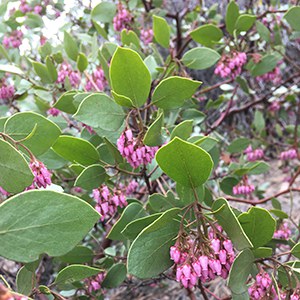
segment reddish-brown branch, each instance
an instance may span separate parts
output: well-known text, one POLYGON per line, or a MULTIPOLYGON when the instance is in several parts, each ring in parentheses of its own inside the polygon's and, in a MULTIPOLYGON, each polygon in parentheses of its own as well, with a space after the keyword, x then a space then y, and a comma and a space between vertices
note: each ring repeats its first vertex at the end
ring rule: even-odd
POLYGON ((295 192, 300 192, 300 188, 289 188, 285 190, 284 190, 273 195, 259 200, 250 200, 237 198, 235 197, 228 196, 225 198, 229 201, 237 202, 242 203, 253 205, 257 205, 265 203, 275 198, 280 196, 294 191, 295 192))

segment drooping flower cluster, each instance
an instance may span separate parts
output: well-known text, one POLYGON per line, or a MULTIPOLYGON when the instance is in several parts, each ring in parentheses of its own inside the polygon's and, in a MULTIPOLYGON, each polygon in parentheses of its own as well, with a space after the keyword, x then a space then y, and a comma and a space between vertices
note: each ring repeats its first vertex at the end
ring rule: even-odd
POLYGON ((103 69, 100 67, 98 67, 93 73, 92 78, 93 82, 92 82, 88 79, 85 87, 86 91, 92 91, 96 89, 94 85, 96 85, 97 89, 100 91, 104 91, 105 87, 107 83, 105 77, 103 69))
POLYGON ((248 292, 251 300, 252 299, 256 299, 254 300, 263 299, 278 299, 277 296, 276 290, 272 284, 272 280, 268 273, 267 273, 263 271, 256 275, 255 282, 249 287, 248 292))
POLYGON ((141 41, 145 44, 143 45, 147 45, 151 43, 153 39, 153 31, 150 27, 149 29, 142 29, 140 33, 140 35, 141 41))
POLYGON ((227 277, 235 257, 232 242, 221 235, 222 229, 219 225, 217 230, 210 230, 209 233, 210 242, 209 247, 207 244, 198 242, 192 239, 186 240, 182 242, 178 242, 170 248, 170 257, 174 262, 176 270, 176 281, 180 282, 185 288, 191 288, 196 285, 199 279, 203 282, 207 282, 216 278, 216 276, 220 276, 226 280, 227 277))
POLYGON ((119 190, 115 190, 112 194, 109 189, 106 185, 103 185, 98 188, 93 190, 93 197, 94 199, 97 203, 95 207, 95 208, 101 215, 101 219, 100 219, 102 222, 107 219, 111 217, 117 212, 117 208, 120 207, 124 207, 128 204, 127 203, 125 196, 119 190))
POLYGON ((117 11, 117 13, 113 19, 113 26, 115 31, 122 31, 122 30, 127 28, 128 29, 133 18, 129 11, 127 11, 126 7, 125 9, 121 3, 119 3, 117 11))
POLYGON ((9 100, 13 98, 15 93, 15 89, 13 85, 7 84, 4 80, 0 89, 0 99, 3 100, 9 100))
POLYGON ((69 63, 63 62, 60 67, 59 71, 58 72, 58 76, 57 83, 59 83, 63 84, 65 81, 66 77, 68 77, 71 85, 72 87, 77 88, 79 85, 81 81, 81 80, 80 76, 78 72, 73 70, 71 66, 71 65, 67 64, 69 63))
POLYGON ((60 110, 56 108, 52 107, 51 108, 47 110, 47 114, 53 116, 53 117, 57 117, 60 113, 60 110))
POLYGON ((128 162, 134 169, 144 164, 145 165, 150 164, 153 159, 158 148, 159 147, 152 147, 144 145, 143 142, 133 137, 133 132, 129 129, 122 133, 120 137, 117 142, 118 149, 121 154, 128 162))
POLYGON ((126 188, 126 194, 127 196, 131 195, 135 193, 139 185, 137 181, 133 180, 131 180, 126 188))
POLYGON ((254 150, 253 150, 251 145, 249 145, 245 150, 244 152, 247 156, 247 160, 252 162, 253 161, 260 160, 258 159, 263 159, 264 157, 264 153, 263 149, 258 148, 254 150))
MULTIPOLYGON (((43 10, 43 6, 39 4, 34 6, 35 7, 32 7, 28 4, 26 0, 21 0, 20 7, 19 5, 19 10, 24 14, 26 14, 28 12, 32 12, 36 14, 41 14, 42 10, 43 10)), ((46 2, 45 4, 47 4, 46 2)))
POLYGON ((22 43, 23 34, 22 31, 18 30, 15 30, 11 32, 9 36, 4 36, 2 43, 3 44, 5 48, 19 48, 19 47, 22 43))
POLYGON ((86 279, 85 282, 87 286, 87 289, 89 293, 95 292, 101 289, 101 285, 105 277, 105 272, 98 273, 95 277, 86 279))
POLYGON ((275 231, 273 237, 277 239, 284 239, 286 240, 290 238, 291 234, 292 233, 290 228, 289 227, 288 223, 284 222, 285 223, 280 224, 279 228, 275 231))
POLYGON ((283 160, 289 160, 297 158, 297 153, 296 149, 289 149, 289 150, 281 152, 280 155, 280 159, 283 160))
POLYGON ((255 186, 251 184, 245 183, 239 183, 239 184, 233 187, 233 194, 236 195, 248 195, 252 193, 255 189, 255 186))
POLYGON ((32 185, 27 188, 27 190, 42 188, 46 188, 47 186, 52 184, 51 179, 52 174, 51 173, 45 166, 41 161, 35 160, 30 162, 30 167, 34 176, 34 179, 32 185))
POLYGON ((221 59, 218 63, 216 68, 214 72, 217 76, 218 75, 223 78, 229 77, 232 79, 236 78, 242 71, 243 65, 247 62, 247 58, 246 54, 247 53, 234 51, 229 54, 225 55, 223 55, 221 59))

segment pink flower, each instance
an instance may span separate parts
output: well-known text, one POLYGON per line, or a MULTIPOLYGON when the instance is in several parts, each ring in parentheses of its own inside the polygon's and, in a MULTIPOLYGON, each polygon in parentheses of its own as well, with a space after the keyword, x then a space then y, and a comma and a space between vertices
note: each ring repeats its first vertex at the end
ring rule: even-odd
POLYGON ((9 196, 9 193, 1 187, 0 188, 0 194, 1 194, 6 197, 9 196))
POLYGON ((92 91, 96 90, 95 85, 99 91, 104 91, 106 84, 107 86, 107 81, 106 81, 103 69, 101 67, 97 67, 97 69, 93 72, 92 77, 93 82, 91 82, 88 78, 85 87, 86 91, 92 91))
POLYGON ((141 165, 146 165, 150 163, 153 159, 157 150, 158 150, 158 147, 151 147, 141 144, 143 143, 134 138, 131 130, 125 130, 121 135, 117 142, 117 146, 120 153, 128 162, 133 168, 137 168, 141 165))
POLYGON ((142 28, 140 37, 142 41, 145 44, 143 45, 147 45, 152 42, 153 38, 153 31, 150 27, 150 29, 143 29, 142 28))
POLYGON ((129 26, 133 18, 130 13, 130 12, 125 9, 121 3, 119 3, 116 16, 113 19, 113 26, 115 31, 121 31, 126 28, 129 28, 129 26))
POLYGON ((96 189, 93 190, 93 197, 94 199, 97 203, 95 207, 96 210, 101 214, 101 218, 99 219, 103 222, 106 219, 108 219, 115 215, 116 212, 118 207, 124 207, 128 204, 127 203, 125 196, 119 191, 114 191, 113 195, 111 193, 106 185, 102 185, 100 188, 96 189))
POLYGON ((43 9, 44 8, 40 5, 36 5, 34 8, 34 13, 40 15, 43 9))
POLYGON ((280 155, 280 159, 283 160, 289 160, 297 158, 297 153, 296 149, 289 149, 289 150, 281 152, 280 155))
POLYGON ((42 162, 37 160, 35 160, 30 162, 30 167, 34 176, 34 180, 31 186, 29 186, 26 190, 35 189, 42 188, 40 187, 46 188, 47 186, 52 184, 51 179, 52 174, 48 170, 42 162))
POLYGON ((47 114, 52 116, 55 117, 59 115, 60 114, 60 110, 56 108, 53 107, 47 110, 47 114))
POLYGON ((233 51, 233 52, 227 55, 223 55, 216 68, 214 72, 217 76, 218 75, 223 78, 229 77, 233 79, 237 77, 242 71, 243 65, 247 62, 247 58, 246 53, 233 51))
POLYGON ((56 82, 59 83, 64 84, 66 77, 68 77, 71 85, 72 87, 77 88, 79 85, 81 81, 81 78, 78 72, 77 71, 73 71, 71 66, 68 63, 64 62, 63 62, 60 67, 59 71, 58 72, 58 77, 56 82))
POLYGON ((10 85, 4 82, 1 87, 0 90, 0 99, 3 100, 9 100, 13 98, 15 93, 15 89, 13 85, 10 85))
POLYGON ((277 239, 285 239, 285 240, 289 239, 292 233, 290 228, 289 227, 288 223, 285 222, 280 225, 279 229, 277 229, 274 233, 273 237, 277 239))

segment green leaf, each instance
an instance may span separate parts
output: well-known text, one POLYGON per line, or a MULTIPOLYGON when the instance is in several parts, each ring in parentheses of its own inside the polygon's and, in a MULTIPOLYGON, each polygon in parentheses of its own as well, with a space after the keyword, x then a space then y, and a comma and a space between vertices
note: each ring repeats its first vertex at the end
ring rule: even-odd
POLYGON ((145 64, 139 55, 134 50, 118 47, 113 56, 110 66, 110 78, 112 86, 113 91, 120 95, 125 96, 130 99, 135 107, 139 107, 145 103, 148 97, 150 91, 151 83, 151 77, 150 73, 145 64))
POLYGON ((252 268, 254 262, 254 258, 253 254, 250 249, 246 249, 241 252, 238 255, 232 265, 231 268, 229 275, 228 285, 232 292, 237 295, 242 294, 247 291, 248 291, 248 287, 246 283, 247 280, 252 268))
POLYGON ((167 22, 164 18, 157 16, 153 15, 153 31, 155 39, 162 47, 167 48, 169 47, 170 39, 170 28, 167 22))
POLYGON ((193 120, 185 120, 179 124, 172 130, 170 139, 172 140, 173 138, 178 137, 184 140, 187 140, 190 136, 193 130, 193 120))
POLYGON ((157 212, 163 212, 167 210, 175 207, 179 207, 183 206, 181 202, 177 199, 176 200, 172 192, 168 192, 167 195, 163 195, 161 194, 155 193, 149 196, 148 203, 148 204, 152 211, 157 212))
POLYGON ((284 17, 292 28, 293 29, 296 31, 300 31, 300 25, 299 21, 300 17, 300 6, 293 6, 295 7, 291 7, 285 14, 284 17))
POLYGON ((32 64, 35 72, 41 79, 43 83, 52 83, 56 80, 53 81, 51 76, 46 65, 42 64, 43 63, 33 61, 32 64))
POLYGON ((235 1, 233 0, 228 4, 227 8, 225 20, 226 26, 227 31, 232 35, 235 27, 235 24, 239 16, 239 8, 235 1))
POLYGON ((73 103, 74 97, 76 94, 76 92, 72 91, 68 91, 60 96, 56 103, 55 103, 53 107, 70 114, 74 114, 76 111, 77 110, 74 104, 73 103))
POLYGON ((115 131, 119 129, 122 125, 125 119, 125 115, 123 109, 104 93, 97 93, 89 96, 84 99, 79 106, 74 118, 90 126, 103 129, 109 131, 115 131))
POLYGON ((175 181, 185 186, 188 186, 194 188, 203 184, 209 178, 213 165, 212 159, 208 153, 197 146, 191 143, 189 143, 177 137, 175 137, 171 142, 159 149, 156 155, 156 159, 159 165, 164 172, 171 178, 175 181))
POLYGON ((26 19, 25 19, 23 24, 29 26, 31 28, 44 27, 44 23, 42 17, 40 15, 33 13, 26 13, 26 19))
POLYGON ((52 84, 53 83, 57 80, 58 74, 55 66, 52 60, 48 55, 46 58, 46 65, 49 75, 51 79, 52 84))
POLYGON ((135 45, 139 50, 140 46, 140 41, 138 37, 135 32, 131 30, 123 29, 121 33, 121 41, 123 45, 125 45, 130 46, 131 44, 135 45))
POLYGON ((22 268, 20 268, 17 274, 16 281, 17 289, 18 293, 25 295, 30 295, 32 290, 35 285, 35 274, 27 269, 24 265, 22 268))
POLYGON ((123 238, 125 236, 121 234, 122 230, 132 221, 139 218, 147 216, 146 215, 145 211, 141 204, 133 202, 133 203, 129 204, 124 210, 121 216, 118 220, 113 226, 107 236, 107 238, 111 239, 112 240, 127 240, 123 238))
POLYGON ((39 114, 32 112, 21 112, 15 114, 8 119, 5 124, 4 130, 6 134, 7 134, 17 141, 28 138, 21 143, 28 147, 34 155, 38 156, 46 152, 56 141, 61 133, 61 131, 57 125, 53 122, 39 114))
POLYGON ((149 278, 158 275, 170 267, 174 263, 170 260, 169 251, 170 247, 175 243, 175 238, 178 233, 180 222, 175 218, 180 211, 180 209, 174 208, 167 211, 160 217, 147 227, 142 230, 142 231, 133 242, 129 250, 127 263, 128 273, 140 278, 149 278))
POLYGON ((239 180, 237 178, 233 177, 225 177, 220 183, 220 187, 223 192, 228 195, 233 195, 233 187, 239 183, 239 180))
POLYGON ((145 217, 134 220, 128 224, 126 226, 121 233, 124 236, 128 239, 132 241, 133 240, 137 237, 142 230, 151 224, 156 220, 163 214, 161 213, 156 213, 145 217))
POLYGON ((252 250, 253 254, 254 254, 255 258, 264 258, 272 256, 273 250, 272 248, 264 247, 259 247, 257 248, 252 250))
POLYGON ((77 178, 74 184, 74 186, 78 186, 84 188, 84 189, 89 191, 100 186, 105 180, 106 176, 106 172, 104 168, 99 165, 91 165, 83 170, 77 178))
MULTIPOLYGON (((176 186, 176 191, 180 199, 180 201, 183 205, 184 206, 188 205, 194 202, 195 202, 195 197, 193 189, 189 187, 183 186, 177 183, 176 186)), ((200 203, 204 201, 205 192, 203 184, 195 189, 195 193, 196 193, 200 203)))
POLYGON ((7 200, 0 205, 0 236, 1 242, 0 255, 8 259, 23 262, 32 262, 38 259, 39 255, 45 253, 52 257, 64 255, 76 246, 99 219, 99 214, 88 204, 84 201, 76 197, 69 195, 47 190, 34 190, 19 194, 7 200))
POLYGON ((254 76, 260 76, 273 70, 277 65, 279 59, 278 58, 278 57, 272 54, 268 54, 264 56, 263 56, 259 63, 255 64, 254 65, 251 69, 251 75, 254 76))
POLYGON ((277 217, 281 219, 283 219, 288 218, 288 214, 283 211, 279 209, 271 209, 270 212, 271 213, 277 217))
POLYGON ((79 53, 78 47, 76 42, 75 40, 68 32, 64 31, 64 48, 69 58, 76 62, 77 61, 77 57, 79 53))
POLYGON ((159 146, 163 144, 164 139, 161 133, 162 128, 164 124, 164 114, 162 111, 148 129, 144 137, 143 141, 145 145, 152 146, 159 146))
POLYGON ((59 286, 63 284, 68 284, 85 279, 86 278, 94 276, 98 274, 103 271, 103 270, 84 265, 79 265, 75 264, 66 267, 59 272, 54 282, 54 284, 55 284, 59 286))
POLYGON ((0 72, 13 74, 23 76, 24 74, 22 70, 18 67, 14 65, 12 65, 4 64, 6 65, 0 64, 0 72))
POLYGON ((84 53, 80 52, 78 55, 77 60, 77 67, 80 72, 83 72, 88 66, 88 60, 84 53))
POLYGON ((108 23, 110 23, 113 19, 116 12, 116 6, 114 3, 108 2, 101 2, 92 9, 91 16, 92 20, 99 22, 108 23))
POLYGON ((262 23, 260 21, 256 21, 255 24, 256 24, 256 28, 260 36, 260 38, 267 42, 270 42, 270 32, 268 28, 262 23))
POLYGON ((243 151, 249 146, 250 142, 251 141, 247 138, 237 138, 228 146, 227 151, 230 153, 238 153, 243 151))
POLYGON ((182 60, 183 64, 187 67, 191 69, 201 70, 206 69, 211 67, 216 63, 217 63, 220 58, 221 57, 219 53, 209 48, 203 47, 197 47, 186 52, 183 57, 182 60))
POLYGON ((60 261, 67 263, 73 264, 88 263, 92 262, 93 257, 94 255, 93 251, 89 248, 84 246, 78 245, 80 246, 77 246, 69 252, 62 256, 58 257, 60 261))
POLYGON ((52 148, 59 155, 65 159, 74 162, 84 165, 89 165, 97 163, 99 160, 99 154, 95 147, 89 142, 83 139, 65 135, 61 135, 58 139, 52 148))
POLYGON ((220 29, 215 25, 211 24, 207 24, 199 27, 191 32, 190 34, 193 40, 205 46, 206 46, 210 47, 216 43, 223 37, 223 33, 221 29, 220 29))
POLYGON ((119 286, 126 278, 127 272, 126 266, 124 264, 120 263, 113 265, 108 271, 101 285, 102 286, 105 288, 115 288, 119 286))
POLYGON ((300 258, 300 243, 297 243, 291 250, 291 252, 295 257, 300 258))
POLYGON ((240 15, 237 20, 235 25, 235 29, 240 32, 244 31, 248 31, 253 25, 256 20, 256 16, 247 14, 242 14, 244 15, 240 15))
POLYGON ((177 76, 172 76, 161 81, 154 91, 152 97, 152 103, 161 108, 165 109, 169 109, 176 108, 182 106, 185 100, 190 98, 195 92, 201 84, 201 82, 192 80, 190 79, 177 76))
POLYGON ((28 164, 22 155, 12 146, 7 142, 0 139, 0 186, 8 192, 11 193, 18 193, 22 191, 27 187, 32 184, 34 178, 30 168, 29 168, 28 164))
POLYGON ((257 132, 261 133, 261 132, 265 127, 265 120, 262 112, 258 110, 256 110, 254 115, 254 119, 253 124, 257 132))
POLYGON ((249 211, 245 213, 239 215, 238 219, 244 231, 248 237, 255 248, 266 245, 272 238, 275 230, 276 224, 275 220, 268 211, 262 208, 256 207, 251 207, 249 211))
POLYGON ((252 248, 253 246, 240 224, 232 209, 228 203, 224 198, 220 198, 213 202, 212 210, 214 211, 214 215, 231 240, 236 248, 241 251, 246 248, 252 248))

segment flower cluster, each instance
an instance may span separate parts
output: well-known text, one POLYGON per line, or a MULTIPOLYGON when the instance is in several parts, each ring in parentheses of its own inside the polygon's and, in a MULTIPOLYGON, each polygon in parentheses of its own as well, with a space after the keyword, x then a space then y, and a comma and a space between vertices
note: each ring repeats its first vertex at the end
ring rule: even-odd
POLYGON ((229 77, 233 79, 237 77, 242 71, 242 69, 243 65, 247 62, 247 58, 246 53, 242 52, 237 52, 235 51, 227 55, 223 55, 216 68, 214 72, 217 76, 218 75, 223 78, 229 77))
POLYGON ((127 203, 125 196, 119 191, 114 191, 113 195, 109 190, 109 188, 105 185, 103 185, 98 188, 93 190, 93 197, 94 199, 97 203, 95 207, 95 208, 101 215, 101 219, 99 219, 103 222, 106 218, 107 219, 111 217, 117 212, 117 208, 120 207, 124 207, 128 204, 127 203))
POLYGON ((132 16, 129 11, 126 10, 121 3, 119 3, 117 13, 115 17, 113 19, 113 26, 115 31, 121 31, 126 28, 129 28, 129 24, 130 24, 132 20, 132 16))
POLYGON ((105 277, 105 273, 103 272, 100 273, 95 276, 96 277, 86 279, 85 282, 87 286, 88 292, 91 293, 97 291, 101 289, 101 285, 105 277))
POLYGON ((42 162, 37 160, 35 160, 30 162, 30 167, 34 176, 33 184, 26 189, 29 190, 43 187, 44 188, 45 188, 52 183, 51 181, 51 177, 52 175, 42 162))
POLYGON ((13 85, 10 85, 5 82, 3 82, 1 87, 0 90, 0 99, 3 100, 8 100, 12 98, 13 98, 15 91, 15 89, 13 85))
POLYGON ((126 188, 126 194, 127 196, 131 195, 135 193, 138 187, 139 186, 137 181, 133 180, 131 180, 126 188))
POLYGON ((296 149, 289 149, 289 150, 281 152, 280 155, 280 159, 283 160, 289 160, 297 158, 297 153, 296 149))
POLYGON ((233 187, 233 194, 236 195, 248 195, 252 193, 255 189, 255 186, 251 184, 245 183, 247 184, 243 184, 239 183, 239 184, 233 187))
POLYGON ((255 282, 249 287, 248 292, 251 300, 252 299, 278 299, 276 291, 273 285, 272 284, 272 280, 267 272, 260 272, 260 273, 256 275, 255 282))
POLYGON ((285 223, 280 224, 279 228, 275 231, 273 237, 277 239, 283 239, 288 240, 291 235, 291 229, 289 227, 288 223, 285 222, 285 223))
POLYGON ((258 76, 255 78, 259 81, 264 82, 270 82, 274 84, 279 84, 282 80, 280 69, 277 65, 273 70, 260 76, 258 76))
POLYGON ((72 87, 76 88, 79 86, 81 79, 79 74, 77 71, 73 71, 72 67, 67 63, 65 62, 63 62, 60 67, 59 71, 58 72, 58 76, 57 83, 62 83, 62 85, 65 81, 66 77, 68 77, 71 85, 72 87))
POLYGON ((11 32, 9 36, 4 36, 2 43, 3 44, 6 49, 7 47, 7 49, 11 47, 14 48, 18 48, 22 43, 23 34, 22 31, 18 30, 15 30, 11 32))
POLYGON ((247 156, 247 160, 252 162, 253 161, 260 160, 258 159, 263 159, 264 157, 264 153, 263 149, 258 148, 258 149, 253 150, 251 145, 249 145, 245 150, 244 152, 247 156))
POLYGON ((107 83, 105 77, 103 69, 100 67, 98 67, 93 73, 92 78, 93 82, 92 82, 89 80, 88 79, 85 87, 86 91, 90 91, 95 90, 95 86, 93 85, 96 85, 97 89, 103 92, 107 83))
POLYGON ((149 29, 142 29, 140 33, 140 35, 141 41, 145 44, 143 45, 147 45, 152 42, 153 38, 153 31, 150 27, 149 29))
MULTIPOLYGON (((36 14, 41 14, 42 10, 43 10, 43 6, 41 5, 36 5, 32 8, 27 2, 26 0, 21 0, 20 7, 19 5, 19 10, 24 14, 26 14, 28 12, 34 12, 36 14)), ((46 2, 45 4, 47 4, 46 2)))
POLYGON ((122 133, 120 137, 117 142, 118 149, 121 154, 128 162, 133 168, 136 168, 143 164, 146 165, 152 161, 158 148, 159 147, 152 147, 144 145, 141 141, 133 137, 133 132, 129 129, 122 133))
POLYGON ((217 230, 210 230, 209 234, 210 242, 209 247, 204 243, 198 243, 194 240, 190 239, 181 243, 177 243, 170 248, 170 258, 174 261, 176 270, 176 281, 180 282, 185 288, 191 288, 197 285, 199 278, 202 282, 206 282, 215 279, 216 276, 220 276, 226 280, 227 277, 235 257, 232 242, 221 235, 222 229, 219 225, 217 230))
POLYGON ((53 116, 53 117, 57 117, 60 113, 60 110, 56 108, 52 107, 51 108, 47 110, 47 114, 53 116))

